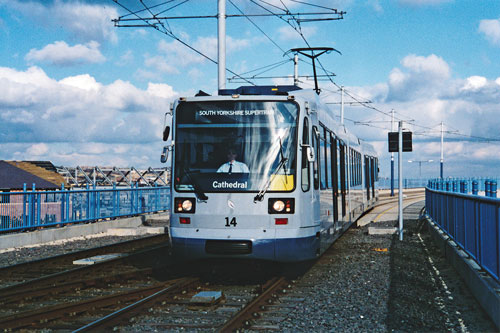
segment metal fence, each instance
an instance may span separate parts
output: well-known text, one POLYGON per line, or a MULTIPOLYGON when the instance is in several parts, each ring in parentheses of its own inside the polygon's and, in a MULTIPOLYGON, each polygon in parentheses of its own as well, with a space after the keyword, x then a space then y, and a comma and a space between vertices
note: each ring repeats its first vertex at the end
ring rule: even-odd
POLYGON ((442 183, 429 181, 429 185, 426 189, 426 211, 430 218, 482 267, 481 268, 488 272, 499 282, 500 273, 500 200, 495 197, 476 195, 446 191, 446 184, 443 191, 442 183), (441 189, 437 189, 438 185, 441 189))
MULTIPOLYGON (((415 188, 423 188, 427 185, 428 181, 428 178, 404 178, 403 181, 403 187, 404 189, 415 188)), ((381 189, 390 189, 391 187, 391 180, 390 178, 386 178, 380 177, 378 181, 378 187, 381 189)), ((399 181, 396 177, 394 180, 394 188, 398 189, 398 183, 399 181)))
POLYGON ((34 185, 32 190, 25 189, 19 192, 0 192, 0 231, 13 231, 28 230, 33 228, 97 220, 155 212, 169 209, 170 199, 170 188, 166 186, 158 187, 103 188, 47 191, 36 191, 34 185))

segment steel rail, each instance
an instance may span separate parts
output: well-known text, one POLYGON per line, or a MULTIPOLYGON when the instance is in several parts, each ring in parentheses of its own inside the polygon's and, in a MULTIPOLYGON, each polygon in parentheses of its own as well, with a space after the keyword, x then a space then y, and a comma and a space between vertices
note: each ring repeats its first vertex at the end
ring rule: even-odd
POLYGON ((38 323, 45 323, 49 321, 61 318, 69 315, 74 316, 78 313, 95 310, 94 309, 107 307, 125 302, 133 301, 137 302, 137 299, 145 299, 151 295, 156 295, 158 291, 169 290, 177 290, 185 285, 185 279, 180 280, 176 280, 162 283, 129 291, 82 301, 74 303, 65 304, 61 304, 47 308, 43 308, 38 310, 25 312, 1 318, 0 319, 0 326, 4 329, 13 329, 27 327, 36 327, 38 323))
POLYGON ((183 289, 199 283, 199 278, 182 278, 179 282, 162 289, 142 299, 103 317, 80 328, 74 331, 75 332, 99 331, 109 327, 122 320, 125 315, 130 315, 130 313, 150 305, 152 303, 159 301, 163 297, 165 297, 173 293, 176 293, 183 289))
POLYGON ((224 332, 231 332, 240 328, 244 327, 249 326, 251 320, 255 313, 262 311, 262 307, 268 304, 272 303, 272 299, 275 298, 275 292, 280 289, 284 287, 289 285, 289 283, 285 277, 281 277, 279 278, 275 278, 271 280, 262 287, 262 293, 238 312, 217 331, 224 332))
POLYGON ((87 249, 46 258, 25 262, 10 266, 0 267, 0 277, 4 277, 23 269, 31 271, 40 266, 46 266, 53 263, 53 262, 66 261, 72 262, 74 260, 96 255, 106 254, 113 251, 130 250, 137 250, 138 248, 142 248, 146 246, 150 246, 168 241, 168 235, 162 234, 117 243, 95 248, 87 249))
POLYGON ((81 276, 81 274, 87 274, 102 270, 104 271, 107 266, 116 265, 145 256, 147 256, 152 252, 164 249, 166 249, 170 246, 166 244, 164 245, 160 245, 150 248, 105 261, 93 264, 93 265, 75 268, 51 274, 35 279, 30 280, 13 285, 2 288, 0 288, 0 296, 9 295, 14 291, 20 292, 21 291, 28 291, 35 290, 43 286, 52 285, 59 282, 63 282, 71 276, 81 276))
POLYGON ((95 287, 113 282, 122 281, 135 278, 136 277, 142 277, 151 276, 153 272, 152 267, 138 270, 125 272, 112 275, 108 275, 90 278, 85 278, 77 281, 73 281, 61 284, 44 286, 37 289, 33 289, 21 291, 13 291, 9 294, 7 293, 3 294, 0 300, 0 305, 4 305, 12 303, 17 303, 23 300, 37 298, 42 298, 46 299, 50 296, 78 289, 95 287))

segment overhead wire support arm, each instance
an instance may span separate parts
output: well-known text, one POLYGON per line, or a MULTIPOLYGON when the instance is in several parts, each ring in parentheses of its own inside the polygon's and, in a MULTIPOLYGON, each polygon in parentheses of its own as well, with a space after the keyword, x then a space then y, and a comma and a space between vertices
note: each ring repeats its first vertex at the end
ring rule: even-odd
POLYGON ((315 83, 315 90, 318 95, 320 91, 318 85, 317 75, 316 72, 315 59, 320 56, 326 53, 331 53, 329 52, 334 51, 340 54, 342 54, 341 52, 331 47, 310 47, 306 48, 295 48, 288 51, 285 55, 290 52, 298 53, 307 57, 311 59, 312 61, 313 71, 315 83), (311 53, 306 53, 306 51, 308 51, 311 53), (315 53, 316 50, 319 53, 315 53))
MULTIPOLYGON (((111 21, 114 22, 124 22, 150 20, 170 20, 193 19, 216 19, 218 15, 209 15, 175 16, 161 16, 153 15, 153 17, 147 18, 126 18, 120 17, 111 21)), ((311 12, 307 13, 274 13, 264 14, 266 13, 258 14, 227 14, 225 18, 232 18, 255 17, 267 17, 276 16, 281 18, 286 17, 302 16, 325 15, 337 15, 336 13, 322 12, 311 12)), ((304 21, 307 20, 315 21, 316 20, 339 20, 344 18, 339 16, 337 17, 328 18, 308 19, 300 19, 304 21)))

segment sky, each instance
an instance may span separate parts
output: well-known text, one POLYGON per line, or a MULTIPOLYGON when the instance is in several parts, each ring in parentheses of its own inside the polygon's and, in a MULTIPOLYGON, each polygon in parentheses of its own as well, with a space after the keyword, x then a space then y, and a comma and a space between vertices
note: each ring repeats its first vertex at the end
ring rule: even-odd
MULTIPOLYGON (((217 22, 216 18, 170 19, 165 24, 172 37, 150 27, 115 27, 112 20, 144 8, 139 0, 56 0, 50 1, 0 0, 0 160, 50 160, 56 165, 161 167, 160 156, 163 145, 161 138, 165 114, 174 98, 191 96, 200 90, 213 94, 217 92, 217 65, 175 40, 172 35, 212 59, 217 60, 217 22)), ((318 1, 302 0, 346 12, 341 20, 300 23, 300 31, 310 46, 334 48, 342 53, 332 52, 319 57, 323 69, 336 74, 331 81, 320 80, 321 96, 339 116, 340 86, 345 86, 345 125, 362 139, 373 144, 379 154, 381 176, 390 176, 390 155, 387 148, 387 133, 391 128, 391 109, 397 121, 402 120, 404 128, 413 131, 413 152, 403 154, 404 177, 439 177, 441 121, 444 125, 444 177, 500 176, 500 0, 356 0, 318 1), (408 160, 429 162, 412 163, 408 160)), ((284 53, 291 48, 308 47, 301 35, 291 26, 297 23, 272 16, 256 17, 232 17, 227 19, 227 69, 246 78, 254 75, 278 77, 293 74, 293 64, 284 53), (278 67, 269 71, 253 70, 280 63, 278 67)), ((286 6, 291 13, 322 12, 327 10, 291 0, 227 0, 227 14, 267 14, 263 7, 278 12, 286 6)), ((148 7, 166 3, 151 10, 166 16, 216 16, 217 0, 142 0, 148 7)), ((254 79, 254 84, 292 84, 290 78, 254 79)), ((302 58, 299 64, 299 73, 304 76, 313 73, 308 59, 302 58)), ((246 83, 234 79, 227 83, 227 88, 235 88, 246 83)), ((304 77, 299 86, 310 89, 314 82, 304 77)), ((151 16, 144 10, 137 13, 140 17, 151 16)))

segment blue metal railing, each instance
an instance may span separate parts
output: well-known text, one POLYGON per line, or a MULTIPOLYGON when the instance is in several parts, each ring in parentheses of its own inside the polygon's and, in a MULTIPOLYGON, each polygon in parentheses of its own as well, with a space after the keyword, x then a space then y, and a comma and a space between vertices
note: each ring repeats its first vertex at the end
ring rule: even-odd
POLYGON ((0 231, 15 231, 28 230, 32 228, 97 220, 155 212, 169 209, 170 199, 170 187, 145 187, 90 189, 86 189, 47 191, 36 191, 34 183, 32 190, 27 190, 25 186, 22 192, 0 192, 0 231))
MULTIPOLYGON (((491 182, 488 196, 468 194, 470 190, 469 181, 459 180, 448 181, 444 180, 430 180, 426 190, 426 211, 430 218, 466 252, 486 271, 489 272, 498 282, 500 275, 500 199, 496 199, 496 181, 494 193, 491 189, 491 182), (463 193, 459 193, 461 189, 463 193)), ((474 179, 470 184, 480 187, 474 179)), ((472 190, 477 194, 477 190, 472 190)))
MULTIPOLYGON (((404 189, 415 188, 424 188, 427 184, 428 182, 428 178, 404 178, 403 181, 403 187, 404 189)), ((391 187, 391 179, 389 178, 384 178, 380 177, 378 181, 378 188, 383 189, 390 189, 391 187)), ((397 190, 399 180, 397 178, 395 179, 394 180, 394 186, 397 190)))

